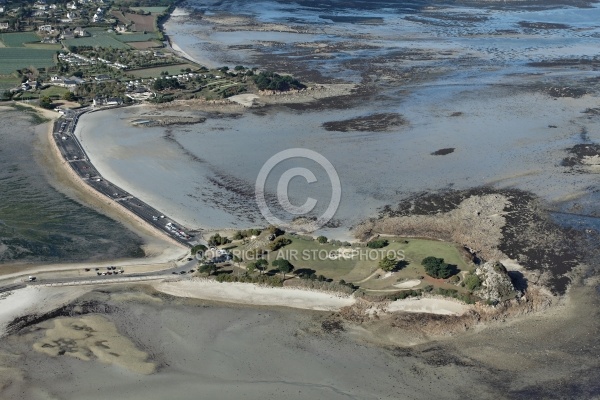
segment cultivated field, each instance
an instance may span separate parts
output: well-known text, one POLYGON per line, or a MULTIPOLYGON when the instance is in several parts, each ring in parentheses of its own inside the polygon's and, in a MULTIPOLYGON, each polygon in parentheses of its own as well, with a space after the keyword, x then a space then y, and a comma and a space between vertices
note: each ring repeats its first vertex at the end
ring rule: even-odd
POLYGON ((40 42, 40 37, 35 34, 36 33, 30 32, 25 32, 23 33, 6 33, 0 34, 0 39, 6 47, 25 47, 25 43, 29 43, 40 42))
POLYGON ((0 77, 0 92, 14 88, 20 85, 20 80, 16 78, 13 76, 7 76, 3 77, 0 77))
POLYGON ((156 15, 142 15, 130 13, 125 13, 124 16, 126 19, 132 21, 134 25, 133 26, 132 30, 138 32, 147 31, 151 32, 157 30, 156 21, 156 15))
POLYGON ((123 24, 128 24, 132 22, 130 21, 126 18, 125 17, 121 11, 117 10, 114 10, 110 12, 111 15, 118 19, 119 22, 123 24))
POLYGON ((122 42, 128 43, 131 42, 144 42, 159 38, 156 33, 125 33, 120 35, 116 35, 114 38, 122 42))
POLYGON ((138 50, 144 50, 152 48, 157 48, 162 47, 162 44, 156 41, 145 41, 141 42, 131 42, 127 44, 138 50))
POLYGON ((135 11, 141 11, 150 13, 155 14, 160 14, 164 13, 167 9, 167 7, 132 7, 131 9, 135 11))
POLYGON ((26 43, 25 46, 27 48, 34 49, 51 50, 56 51, 62 49, 62 45, 57 43, 57 44, 36 43, 26 43))
POLYGON ((0 74, 10 74, 19 69, 31 66, 38 68, 41 67, 49 67, 55 64, 54 58, 55 54, 55 50, 47 50, 23 48, 0 48, 0 74))
POLYGON ((82 46, 99 47, 121 49, 125 49, 130 47, 121 41, 117 40, 112 36, 108 35, 101 35, 95 36, 71 39, 65 41, 66 46, 82 46))

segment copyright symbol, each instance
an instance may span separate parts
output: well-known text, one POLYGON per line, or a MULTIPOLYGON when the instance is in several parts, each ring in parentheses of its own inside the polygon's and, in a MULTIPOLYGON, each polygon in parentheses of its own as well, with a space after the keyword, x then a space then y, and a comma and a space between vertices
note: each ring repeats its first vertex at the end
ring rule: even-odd
MULTIPOLYGON (((321 166, 325 171, 331 184, 332 192, 331 198, 328 206, 324 213, 314 221, 293 226, 298 229, 309 232, 319 229, 331 220, 338 208, 341 197, 341 185, 337 172, 331 163, 322 155, 312 150, 301 148, 292 148, 280 152, 271 157, 262 167, 257 177, 255 188, 255 196, 260 212, 271 225, 278 226, 285 226, 285 223, 274 215, 267 204, 265 196, 265 187, 269 174, 277 165, 286 160, 297 158, 310 160, 321 166)), ((292 204, 289 199, 288 190, 290 182, 294 177, 302 177, 309 184, 317 182, 317 178, 311 169, 301 167, 295 167, 287 170, 280 176, 277 186, 277 201, 284 211, 296 217, 308 214, 314 209, 318 201, 309 196, 303 205, 297 206, 292 204)))

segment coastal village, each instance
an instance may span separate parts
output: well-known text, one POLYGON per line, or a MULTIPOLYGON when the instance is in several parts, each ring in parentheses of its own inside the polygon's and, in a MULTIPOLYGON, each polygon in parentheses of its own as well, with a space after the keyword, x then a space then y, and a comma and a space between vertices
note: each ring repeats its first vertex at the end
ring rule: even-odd
POLYGON ((167 1, 163 6, 135 6, 101 0, 82 0, 65 3, 40 0, 33 3, 2 0, 0 11, 0 100, 32 101, 47 109, 74 108, 81 106, 109 106, 139 102, 163 103, 178 99, 219 100, 248 92, 271 91, 304 90, 305 86, 293 78, 240 65, 230 68, 226 66, 212 70, 198 64, 172 48, 159 27, 175 6, 167 1))

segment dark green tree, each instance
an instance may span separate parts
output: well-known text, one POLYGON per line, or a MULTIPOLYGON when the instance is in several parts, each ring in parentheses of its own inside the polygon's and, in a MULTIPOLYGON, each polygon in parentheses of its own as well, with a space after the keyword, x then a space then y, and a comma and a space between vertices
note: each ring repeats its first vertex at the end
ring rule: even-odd
POLYGON ((381 260, 380 259, 378 266, 383 270, 387 272, 393 271, 393 270, 397 268, 398 264, 398 259, 397 261, 394 257, 388 256, 381 260))
POLYGON ((453 269, 449 264, 445 263, 443 258, 438 258, 430 256, 423 259, 421 263, 424 267, 427 274, 435 278, 441 279, 445 279, 452 275, 453 269))
POLYGON ((285 279, 285 275, 286 273, 290 273, 294 268, 294 267, 288 260, 282 259, 277 259, 272 262, 273 267, 274 266, 282 273, 283 279, 285 279))
POLYGON ((389 244, 389 241, 386 239, 374 239, 376 240, 372 240, 367 243, 367 247, 374 249, 377 249, 385 247, 389 244))

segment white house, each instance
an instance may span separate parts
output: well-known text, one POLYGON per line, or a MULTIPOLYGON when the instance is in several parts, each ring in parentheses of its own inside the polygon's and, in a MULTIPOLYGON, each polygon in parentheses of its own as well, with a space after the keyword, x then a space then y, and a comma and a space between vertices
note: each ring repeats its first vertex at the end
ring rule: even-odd
POLYGON ((73 32, 75 37, 83 37, 88 35, 88 33, 81 27, 76 27, 73 32))
POLYGON ((38 27, 38 31, 49 32, 49 33, 54 31, 52 25, 42 25, 38 27))
POLYGON ((5 22, 7 23, 0 23, 0 30, 4 30, 9 29, 9 23, 5 22))
POLYGON ((71 3, 67 3, 67 9, 73 10, 77 10, 77 4, 74 2, 69 2, 71 3))
POLYGON ((4 6, 0 6, 0 13, 4 13, 4 6))
POLYGON ((124 101, 120 98, 109 98, 95 97, 93 100, 93 106, 97 106, 108 105, 108 106, 115 105, 121 105, 124 101))

